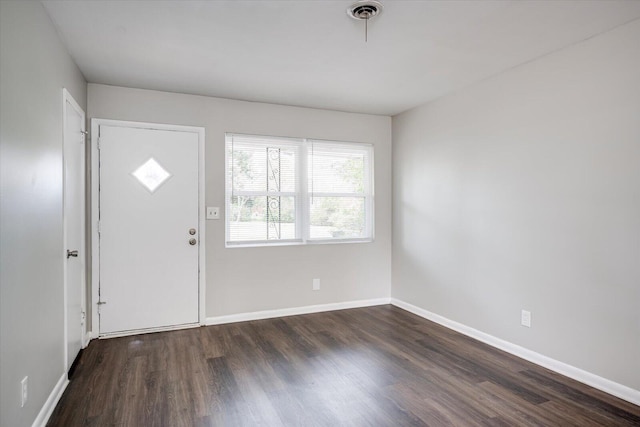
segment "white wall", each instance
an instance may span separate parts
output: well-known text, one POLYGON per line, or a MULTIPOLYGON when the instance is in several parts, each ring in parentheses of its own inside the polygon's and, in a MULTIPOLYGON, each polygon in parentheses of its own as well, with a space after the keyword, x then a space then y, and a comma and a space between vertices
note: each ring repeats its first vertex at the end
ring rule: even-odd
POLYGON ((393 118, 394 223, 392 296, 450 319, 640 391, 640 20, 612 31, 534 61, 393 118), (520 309, 532 311, 532 328, 520 327, 520 309))
POLYGON ((206 316, 210 317, 266 310, 389 297, 391 274, 391 118, 387 117, 283 106, 100 85, 88 84, 88 117, 197 126, 206 127, 206 205, 224 207, 224 132, 369 142, 375 145, 375 241, 371 243, 225 249, 224 220, 207 221, 206 240, 206 316), (321 278, 321 291, 312 291, 312 278, 321 278))
POLYGON ((84 109, 86 102, 86 82, 61 43, 53 26, 40 3, 33 1, 11 2, 1 1, 0 6, 0 146, 1 154, 0 281, 0 425, 16 427, 31 425, 54 387, 64 373, 63 275, 62 196, 62 90, 65 86, 84 109), (29 375, 29 400, 25 408, 20 408, 20 379, 29 375))

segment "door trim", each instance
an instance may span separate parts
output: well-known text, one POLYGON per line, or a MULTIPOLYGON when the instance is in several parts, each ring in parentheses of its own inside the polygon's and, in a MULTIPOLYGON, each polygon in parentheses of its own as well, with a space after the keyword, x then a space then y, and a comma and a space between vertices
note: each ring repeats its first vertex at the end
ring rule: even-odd
MULTIPOLYGON (((68 261, 65 255, 67 248, 67 237, 68 223, 67 212, 65 208, 67 193, 67 185, 65 171, 65 145, 68 134, 67 125, 67 102, 81 117, 82 132, 86 131, 86 116, 84 111, 71 95, 66 88, 63 88, 62 107, 63 122, 62 145, 62 163, 63 197, 62 207, 63 219, 63 247, 61 251, 63 263, 63 279, 64 289, 63 293, 64 309, 64 369, 65 375, 70 367, 68 363, 68 327, 69 323, 68 314, 68 308, 67 281, 68 277, 67 266, 68 261)), ((81 344, 81 348, 85 348, 87 344, 85 338, 87 329, 86 316, 86 287, 86 267, 87 263, 86 250, 86 188, 84 179, 82 183, 83 191, 83 204, 84 208, 81 216, 80 233, 80 239, 81 245, 78 249, 83 260, 81 291, 81 309, 85 314, 85 321, 82 329, 81 344)), ((85 139, 85 148, 80 165, 81 169, 80 174, 82 178, 86 177, 86 166, 85 162, 86 154, 86 136, 85 139)))
MULTIPOLYGON (((100 338, 115 336, 114 334, 101 335, 99 327, 99 315, 98 311, 100 270, 99 219, 100 210, 99 201, 100 197, 99 190, 100 186, 99 177, 99 151, 98 147, 99 129, 101 125, 117 127, 186 132, 198 134, 198 223, 200 239, 198 247, 198 287, 199 291, 198 312, 198 324, 203 327, 206 323, 205 304, 205 295, 206 281, 205 269, 206 265, 205 250, 206 223, 205 218, 205 131, 204 127, 187 126, 93 118, 91 122, 91 237, 92 255, 91 259, 92 271, 92 298, 92 336, 100 338)), ((167 327, 130 331, 117 335, 119 336, 176 329, 176 325, 167 327)), ((182 328, 188 326, 182 324, 182 328)))

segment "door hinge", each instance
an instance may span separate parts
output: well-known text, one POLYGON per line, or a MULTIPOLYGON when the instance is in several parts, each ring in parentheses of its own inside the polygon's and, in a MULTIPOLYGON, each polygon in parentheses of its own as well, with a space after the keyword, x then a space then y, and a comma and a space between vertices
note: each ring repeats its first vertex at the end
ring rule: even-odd
POLYGON ((97 222, 97 231, 99 235, 101 232, 101 222, 99 219, 97 222))
POLYGON ((101 315, 101 306, 106 304, 106 301, 100 301, 100 300, 96 303, 97 307, 97 311, 98 315, 101 315))
POLYGON ((101 139, 99 136, 97 139, 97 147, 99 151, 101 148, 101 139))

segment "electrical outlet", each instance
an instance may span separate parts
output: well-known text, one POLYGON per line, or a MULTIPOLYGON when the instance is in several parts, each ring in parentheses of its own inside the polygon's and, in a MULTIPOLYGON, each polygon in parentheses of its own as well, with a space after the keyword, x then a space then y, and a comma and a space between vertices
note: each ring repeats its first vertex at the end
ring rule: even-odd
POLYGON ((526 310, 522 310, 521 313, 521 325, 527 327, 531 327, 531 312, 526 310))
POLYGON ((21 381, 21 407, 23 407, 26 405, 28 398, 28 376, 25 376, 21 381))
POLYGON ((207 207, 206 214, 206 218, 209 219, 220 219, 220 208, 218 207, 207 207))
POLYGON ((313 279, 313 285, 312 289, 315 291, 320 290, 320 279, 313 279))

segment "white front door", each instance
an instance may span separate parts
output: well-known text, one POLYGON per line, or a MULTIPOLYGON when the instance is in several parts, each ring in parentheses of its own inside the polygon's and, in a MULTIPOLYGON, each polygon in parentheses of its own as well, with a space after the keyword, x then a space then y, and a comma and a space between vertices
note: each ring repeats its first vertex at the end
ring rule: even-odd
POLYGON ((64 169, 64 246, 63 250, 65 279, 65 322, 66 344, 66 366, 68 370, 83 346, 85 309, 84 311, 85 286, 85 202, 85 115, 83 111, 66 90, 63 95, 64 103, 64 136, 63 147, 64 169))
POLYGON ((100 255, 99 324, 100 336, 152 329, 162 329, 197 323, 199 319, 199 286, 198 279, 200 230, 199 225, 199 134, 195 132, 136 127, 122 125, 99 125, 99 247, 100 255))

